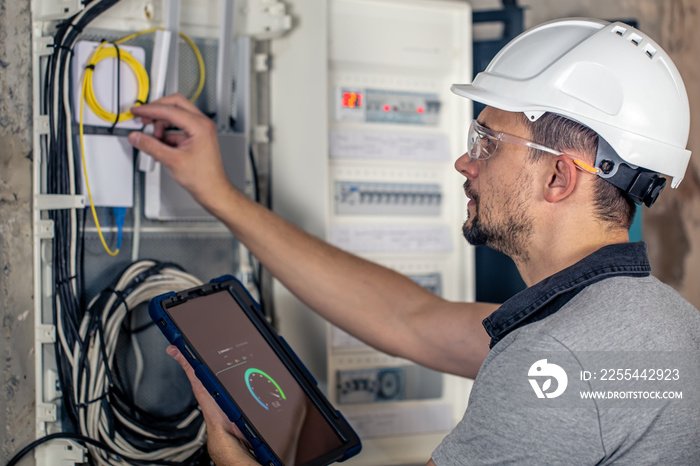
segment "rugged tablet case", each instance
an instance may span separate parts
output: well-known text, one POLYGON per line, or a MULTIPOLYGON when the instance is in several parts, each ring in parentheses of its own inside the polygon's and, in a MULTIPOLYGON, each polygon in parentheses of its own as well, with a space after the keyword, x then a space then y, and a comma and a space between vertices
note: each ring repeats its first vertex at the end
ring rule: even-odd
POLYGON ((186 343, 181 333, 164 310, 168 307, 173 306, 198 297, 225 290, 229 291, 271 347, 285 364, 309 397, 334 427, 344 444, 344 449, 337 454, 324 456, 303 466, 319 466, 345 460, 359 453, 361 449, 361 443, 357 435, 339 411, 334 408, 318 388, 317 382, 284 339, 277 334, 262 314, 259 304, 252 298, 244 286, 233 276, 227 275, 212 280, 207 284, 180 292, 170 292, 153 298, 149 304, 149 315, 171 344, 175 345, 189 362, 198 378, 233 423, 235 423, 249 442, 258 461, 265 466, 284 466, 261 437, 254 426, 250 423, 214 375, 198 356, 186 343))

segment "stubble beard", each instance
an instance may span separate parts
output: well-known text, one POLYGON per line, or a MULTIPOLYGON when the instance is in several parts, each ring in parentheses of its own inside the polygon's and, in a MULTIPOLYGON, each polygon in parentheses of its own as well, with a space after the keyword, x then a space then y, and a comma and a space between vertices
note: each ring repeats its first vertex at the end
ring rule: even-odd
MULTIPOLYGON (((508 256, 516 262, 525 262, 529 260, 528 250, 527 246, 533 230, 532 222, 527 216, 527 202, 519 192, 512 192, 504 196, 505 200, 500 209, 501 220, 492 220, 495 216, 492 208, 481 208, 479 196, 475 195, 469 196, 475 203, 473 207, 474 212, 473 217, 470 212, 462 227, 462 233, 467 242, 475 246, 487 246, 508 256)), ((464 185, 465 192, 469 192, 469 180, 464 185)))

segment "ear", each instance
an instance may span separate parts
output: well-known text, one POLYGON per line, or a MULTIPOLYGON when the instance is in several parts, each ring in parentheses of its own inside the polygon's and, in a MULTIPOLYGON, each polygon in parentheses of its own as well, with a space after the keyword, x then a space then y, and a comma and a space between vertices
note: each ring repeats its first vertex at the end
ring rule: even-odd
POLYGON ((553 165, 549 165, 550 169, 544 191, 544 199, 548 202, 552 203, 561 201, 567 198, 573 191, 576 185, 578 174, 573 160, 567 156, 562 155, 555 158, 553 165))

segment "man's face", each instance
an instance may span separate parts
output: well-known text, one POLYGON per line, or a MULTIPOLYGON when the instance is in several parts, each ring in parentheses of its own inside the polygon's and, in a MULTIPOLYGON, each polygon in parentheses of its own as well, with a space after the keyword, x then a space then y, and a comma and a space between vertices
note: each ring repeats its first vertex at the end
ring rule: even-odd
MULTIPOLYGON (((527 244, 533 229, 528 209, 532 203, 533 179, 533 163, 528 160, 528 151, 527 147, 500 142, 491 158, 484 160, 470 160, 468 153, 459 158, 454 167, 467 178, 464 184, 465 194, 471 199, 468 204, 468 216, 462 228, 465 239, 472 245, 486 245, 507 255, 516 260, 527 261, 527 244)), ((478 120, 480 124, 495 131, 502 132, 526 138, 530 137, 529 130, 524 122, 516 114, 486 107, 479 116, 478 120)))

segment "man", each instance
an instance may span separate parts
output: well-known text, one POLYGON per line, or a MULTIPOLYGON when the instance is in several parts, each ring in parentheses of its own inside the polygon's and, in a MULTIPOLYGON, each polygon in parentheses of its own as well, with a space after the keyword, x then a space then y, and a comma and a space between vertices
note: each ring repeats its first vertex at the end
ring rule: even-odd
MULTIPOLYGON (((508 44, 471 85, 454 85, 454 92, 489 105, 470 126, 469 150, 454 165, 465 178, 464 193, 470 198, 463 236, 473 244, 486 244, 511 256, 529 288, 499 307, 484 303, 451 303, 429 293, 401 275, 337 249, 301 231, 236 191, 224 176, 213 123, 181 96, 170 96, 131 111, 155 124, 155 136, 132 132, 129 142, 160 160, 199 203, 228 226, 265 266, 304 302, 334 324, 383 351, 441 371, 476 378, 465 418, 434 452, 429 464, 584 464, 633 463, 698 464, 700 460, 700 417, 697 400, 616 401, 584 399, 581 390, 607 388, 608 369, 635 369, 617 364, 655 367, 669 362, 655 356, 671 350, 685 381, 699 365, 686 357, 700 350, 700 313, 668 287, 651 277, 644 243, 628 244, 628 231, 637 202, 652 205, 666 181, 656 173, 672 175, 674 188, 680 182, 691 154, 685 149, 689 125, 687 97, 680 77, 663 50, 640 32, 624 24, 580 19, 552 22, 527 32, 508 44), (183 133, 164 135, 164 126, 179 127, 183 133)), ((184 358, 172 346, 168 351, 184 366, 207 421, 210 453, 217 464, 255 464, 234 428, 198 381, 184 358)), ((639 390, 617 385, 615 394, 631 398, 639 390)), ((651 383, 648 377, 637 370, 637 382, 651 383)))

